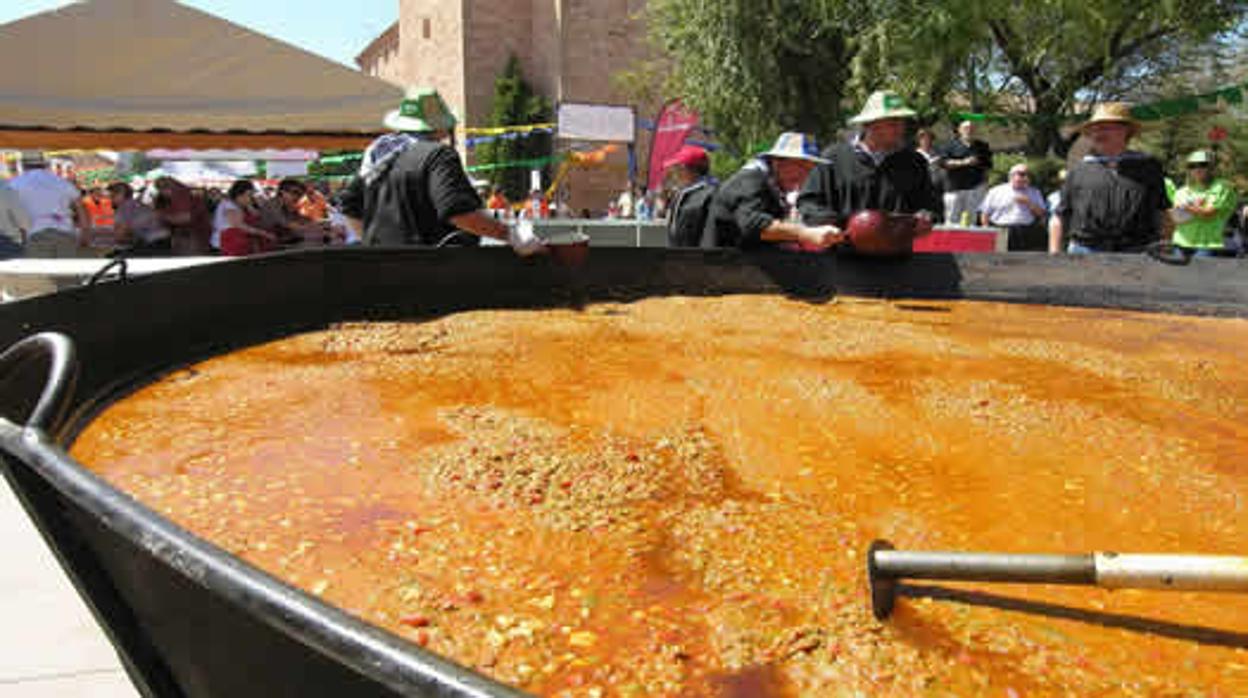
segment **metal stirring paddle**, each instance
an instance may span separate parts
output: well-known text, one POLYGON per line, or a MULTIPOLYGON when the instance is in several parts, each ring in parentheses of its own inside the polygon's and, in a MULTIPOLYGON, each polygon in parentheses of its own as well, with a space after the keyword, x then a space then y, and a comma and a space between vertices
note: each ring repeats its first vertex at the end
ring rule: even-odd
POLYGON ((888 541, 876 540, 869 548, 867 563, 873 613, 878 620, 886 620, 893 613, 899 580, 910 579, 1004 583, 1082 585, 1113 589, 1144 589, 1189 591, 1248 592, 1248 557, 1169 554, 1123 554, 1104 552, 1076 555, 914 551, 895 550, 888 541))

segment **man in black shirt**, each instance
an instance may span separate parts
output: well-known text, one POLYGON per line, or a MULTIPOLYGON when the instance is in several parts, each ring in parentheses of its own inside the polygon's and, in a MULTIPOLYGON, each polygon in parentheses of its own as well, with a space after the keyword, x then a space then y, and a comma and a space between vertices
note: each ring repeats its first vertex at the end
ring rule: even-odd
POLYGON ((477 245, 483 236, 508 242, 518 254, 525 255, 542 250, 542 244, 526 226, 508 227, 482 211, 483 204, 467 177, 457 152, 442 142, 455 126, 455 120, 437 93, 431 90, 410 90, 399 109, 386 116, 385 124, 397 132, 377 138, 367 149, 358 175, 352 180, 342 195, 342 211, 362 233, 363 243, 367 245, 418 245, 422 246, 477 245))
POLYGON ((686 145, 663 163, 663 167, 679 188, 671 207, 668 226, 668 243, 670 247, 698 247, 701 242, 712 199, 717 189, 717 184, 709 175, 709 161, 706 151, 696 146, 686 145))
POLYGON ((958 137, 943 147, 940 165, 944 170, 947 189, 944 199, 947 223, 954 225, 973 224, 987 190, 987 175, 994 161, 990 147, 986 142, 974 138, 976 125, 970 121, 963 121, 958 128, 958 137))
POLYGON ((1061 191, 1056 221, 1050 227, 1049 252, 1055 254, 1061 251, 1064 237, 1069 253, 1114 252, 1137 252, 1171 233, 1170 218, 1163 213, 1170 207, 1161 164, 1153 157, 1128 149, 1129 140, 1139 132, 1139 123, 1132 117, 1129 105, 1121 103, 1099 104, 1091 119, 1081 127, 1083 136, 1090 139, 1092 152, 1070 170, 1061 191))
POLYGON ((702 247, 738 247, 742 249, 754 249, 775 244, 786 249, 821 251, 839 243, 845 238, 844 232, 832 225, 807 226, 800 223, 796 207, 798 190, 814 165, 822 161, 812 139, 804 133, 783 133, 773 148, 747 164, 720 187, 713 198, 702 242, 702 247))
POLYGON ((817 166, 806 181, 798 200, 803 220, 808 225, 845 225, 850 216, 862 210, 920 214, 928 224, 940 216, 942 207, 940 196, 932 181, 927 159, 905 144, 906 121, 915 116, 898 95, 888 90, 872 94, 862 112, 850 121, 864 129, 852 143, 839 143, 824 151, 825 164, 817 166))

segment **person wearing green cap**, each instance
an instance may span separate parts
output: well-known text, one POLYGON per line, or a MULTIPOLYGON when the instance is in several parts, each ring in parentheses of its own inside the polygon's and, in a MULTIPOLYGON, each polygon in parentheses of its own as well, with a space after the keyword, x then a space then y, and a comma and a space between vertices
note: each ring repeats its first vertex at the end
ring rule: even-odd
POLYGON ((1175 192, 1173 216, 1177 225, 1172 239, 1173 245, 1189 256, 1213 256, 1224 249, 1224 232, 1228 222, 1234 211, 1236 197, 1233 188, 1223 179, 1214 177, 1212 171, 1214 164, 1211 153, 1202 150, 1192 153, 1187 159, 1187 182, 1175 192))
POLYGON ((823 156, 826 162, 815 167, 803 186, 798 202, 803 220, 807 225, 830 224, 843 227, 855 212, 865 210, 918 214, 929 223, 940 219, 943 211, 941 196, 933 183, 927 159, 906 143, 906 124, 917 115, 906 106, 900 96, 890 91, 880 91, 871 95, 862 112, 851 120, 851 124, 859 125, 862 130, 853 141, 840 143, 825 150, 823 156))
POLYGON ((452 135, 456 120, 435 90, 410 89, 399 108, 386 116, 384 124, 394 131, 375 140, 366 150, 358 173, 343 192, 341 211, 361 234, 364 245, 477 246, 483 237, 507 242, 521 256, 543 251, 544 245, 533 233, 530 225, 507 226, 485 212, 479 195, 470 182, 457 152, 442 142, 452 135))

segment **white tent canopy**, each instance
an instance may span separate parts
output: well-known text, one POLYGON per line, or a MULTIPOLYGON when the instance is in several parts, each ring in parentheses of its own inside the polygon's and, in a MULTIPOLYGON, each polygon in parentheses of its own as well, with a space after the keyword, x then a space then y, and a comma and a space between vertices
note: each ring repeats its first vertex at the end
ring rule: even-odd
POLYGON ((249 160, 306 162, 318 159, 320 152, 313 150, 294 149, 282 150, 273 149, 255 150, 234 150, 155 149, 145 152, 146 157, 155 160, 194 160, 217 161, 238 161, 249 160))
POLYGON ((88 0, 0 26, 0 114, 0 147, 31 148, 109 147, 119 149, 176 148, 357 147, 385 129, 380 125, 385 112, 398 106, 403 94, 399 88, 308 52, 170 0, 88 0))

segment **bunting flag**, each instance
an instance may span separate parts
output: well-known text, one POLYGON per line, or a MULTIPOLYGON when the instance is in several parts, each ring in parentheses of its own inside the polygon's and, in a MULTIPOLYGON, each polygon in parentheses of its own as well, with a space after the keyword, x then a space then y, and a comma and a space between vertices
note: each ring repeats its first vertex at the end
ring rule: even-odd
POLYGON ((333 165, 362 161, 363 157, 363 152, 352 152, 350 153, 343 153, 321 157, 318 162, 322 164, 333 165))
MULTIPOLYGON (((1155 121, 1183 116, 1211 109, 1223 110, 1229 107, 1240 107, 1244 105, 1248 94, 1248 82, 1231 86, 1208 93, 1178 97, 1132 107, 1132 116, 1141 121, 1155 121)), ((1025 124, 1043 119, 1056 119, 1063 124, 1081 123, 1091 116, 1087 113, 1059 116, 1040 114, 993 114, 957 112, 950 115, 955 121, 967 121, 1005 125, 1025 124)))
POLYGON ((486 144, 502 140, 517 140, 523 138, 527 138, 539 135, 551 135, 555 132, 553 128, 534 128, 526 131, 504 133, 496 135, 474 136, 470 136, 465 138, 464 142, 467 149, 472 149, 480 145, 486 144))
POLYGON ((500 135, 526 133, 536 131, 542 131, 551 132, 556 128, 556 124, 552 123, 542 123, 538 124, 509 126, 496 127, 464 128, 463 133, 467 136, 496 136, 500 135))
POLYGON ((560 161, 564 158, 560 156, 548 156, 544 157, 493 163, 487 163, 465 167, 466 171, 470 173, 488 172, 506 169, 515 169, 519 168, 530 169, 537 169, 560 161))
POLYGON ((1239 106, 1245 102, 1245 92, 1248 92, 1248 82, 1241 85, 1232 86, 1208 93, 1166 100, 1134 107, 1131 113, 1138 119, 1144 121, 1152 121, 1175 117, 1198 112, 1207 107, 1213 107, 1220 110, 1232 105, 1239 106))

